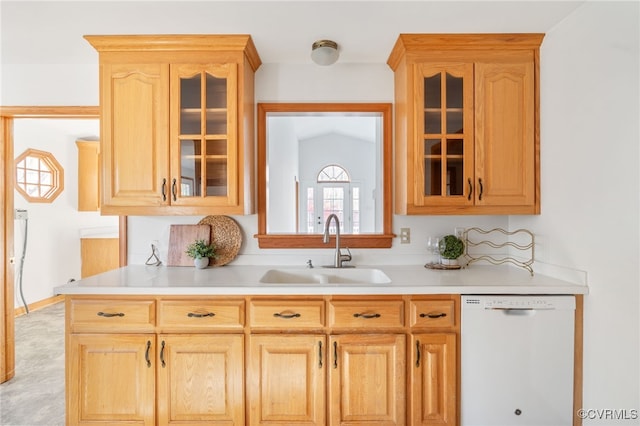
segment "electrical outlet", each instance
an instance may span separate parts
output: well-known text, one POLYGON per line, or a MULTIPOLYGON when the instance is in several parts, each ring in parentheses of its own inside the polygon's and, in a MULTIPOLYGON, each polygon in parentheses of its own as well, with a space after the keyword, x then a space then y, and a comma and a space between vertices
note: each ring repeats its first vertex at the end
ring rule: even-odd
POLYGON ((28 218, 28 214, 27 210, 21 209, 15 209, 14 215, 14 219, 17 220, 27 220, 28 218))
POLYGON ((410 242, 410 228, 401 228, 400 231, 400 238, 401 244, 409 244, 410 242))

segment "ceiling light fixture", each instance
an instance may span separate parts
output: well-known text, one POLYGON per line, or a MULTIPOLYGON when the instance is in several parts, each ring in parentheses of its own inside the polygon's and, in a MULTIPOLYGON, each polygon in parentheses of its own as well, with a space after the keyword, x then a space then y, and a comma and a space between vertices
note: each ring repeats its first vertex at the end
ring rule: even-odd
POLYGON ((316 64, 325 66, 330 65, 336 62, 339 56, 338 49, 338 44, 333 41, 329 40, 320 40, 313 43, 312 47, 311 58, 316 64))

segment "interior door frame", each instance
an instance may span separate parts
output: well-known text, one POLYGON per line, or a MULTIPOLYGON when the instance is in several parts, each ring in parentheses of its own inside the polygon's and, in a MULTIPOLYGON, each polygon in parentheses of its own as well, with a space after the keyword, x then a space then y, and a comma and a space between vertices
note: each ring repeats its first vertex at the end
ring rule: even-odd
MULTIPOLYGON (((26 106, 4 107, 0 106, 0 161, 3 166, 0 175, 0 196, 3 201, 3 206, 0 210, 0 239, 2 243, 0 247, 0 255, 2 259, 0 263, 0 275, 2 282, 0 289, 0 383, 10 380, 15 374, 15 329, 14 282, 15 278, 14 259, 14 149, 13 128, 14 120, 23 118, 64 119, 100 119, 99 106, 26 106)), ((119 265, 124 267, 127 263, 127 216, 121 216, 119 223, 119 265)))

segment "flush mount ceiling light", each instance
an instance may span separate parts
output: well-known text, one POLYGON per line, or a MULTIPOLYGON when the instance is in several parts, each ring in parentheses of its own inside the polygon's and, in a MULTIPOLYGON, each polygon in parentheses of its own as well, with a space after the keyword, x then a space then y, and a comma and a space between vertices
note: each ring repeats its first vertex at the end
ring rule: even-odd
POLYGON ((320 40, 313 43, 312 47, 311 58, 316 64, 325 66, 330 65, 336 62, 339 56, 338 49, 338 45, 334 41, 328 40, 320 40))

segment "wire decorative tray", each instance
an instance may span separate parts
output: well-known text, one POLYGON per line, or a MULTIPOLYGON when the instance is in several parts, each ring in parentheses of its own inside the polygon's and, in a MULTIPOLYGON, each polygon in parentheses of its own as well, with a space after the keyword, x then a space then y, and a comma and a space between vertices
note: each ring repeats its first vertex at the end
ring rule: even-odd
POLYGON ((468 260, 467 265, 480 261, 486 261, 495 265, 510 263, 528 270, 533 277, 533 270, 531 266, 534 262, 534 234, 525 229, 519 229, 515 231, 507 231, 500 228, 496 228, 489 230, 485 230, 478 228, 467 228, 463 234, 463 239, 465 243, 465 255, 468 260), (479 246, 485 246, 495 250, 496 254, 470 254, 468 249, 479 246), (496 253, 502 249, 506 249, 508 253, 496 253), (516 250, 517 255, 511 254, 516 250), (519 260, 520 257, 525 260, 519 260))

